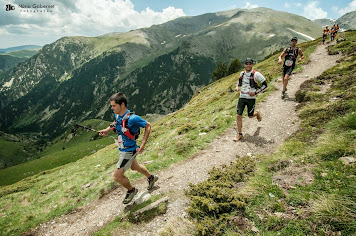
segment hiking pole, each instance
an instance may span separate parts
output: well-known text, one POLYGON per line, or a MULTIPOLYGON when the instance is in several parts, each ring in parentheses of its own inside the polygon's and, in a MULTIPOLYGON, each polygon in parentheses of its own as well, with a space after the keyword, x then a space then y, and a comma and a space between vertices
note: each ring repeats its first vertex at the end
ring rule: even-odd
MULTIPOLYGON (((79 124, 75 124, 74 128, 72 129, 72 133, 74 133, 79 129, 77 128, 82 128, 93 132, 100 133, 100 132, 96 130, 86 126, 79 124)), ((115 140, 115 145, 116 143, 119 147, 119 141, 117 140, 118 139, 112 136, 107 135, 104 137, 107 137, 111 138, 115 140)))
POLYGON ((79 124, 75 124, 74 129, 72 129, 72 133, 75 133, 76 132, 78 128, 82 128, 88 130, 99 133, 99 131, 93 129, 83 125, 79 124))

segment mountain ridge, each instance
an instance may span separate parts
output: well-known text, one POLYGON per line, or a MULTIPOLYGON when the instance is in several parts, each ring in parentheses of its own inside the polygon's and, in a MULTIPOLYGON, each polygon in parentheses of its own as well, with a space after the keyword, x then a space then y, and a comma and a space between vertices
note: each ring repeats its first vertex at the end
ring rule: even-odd
MULTIPOLYGON (((188 101, 197 89, 212 82, 211 74, 219 61, 228 62, 236 58, 254 57, 257 61, 277 50, 288 45, 290 37, 296 35, 289 28, 313 37, 319 35, 319 27, 305 17, 264 8, 247 10, 237 9, 228 12, 210 13, 199 16, 179 18, 163 24, 111 36, 87 37, 64 37, 51 44, 44 46, 39 53, 12 70, 5 76, 0 76, 0 113, 1 129, 10 132, 41 132, 43 137, 54 137, 59 135, 76 121, 94 118, 101 119, 111 119, 111 112, 107 105, 107 97, 119 90, 125 92, 129 97, 134 111, 139 114, 154 113, 167 114, 180 108, 188 101), (284 22, 287 17, 291 20, 291 24, 284 22), (25 111, 20 116, 17 111, 25 111)), ((301 42, 309 40, 307 37, 299 36, 301 42)))
POLYGON ((19 46, 4 48, 0 48, 0 54, 8 52, 10 52, 24 50, 38 49, 42 48, 42 46, 36 45, 23 45, 19 46))

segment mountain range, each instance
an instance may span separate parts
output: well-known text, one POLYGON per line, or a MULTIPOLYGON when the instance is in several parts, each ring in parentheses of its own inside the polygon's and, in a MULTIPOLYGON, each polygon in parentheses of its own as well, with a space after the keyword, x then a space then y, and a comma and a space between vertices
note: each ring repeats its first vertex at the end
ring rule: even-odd
POLYGON ((42 46, 32 45, 25 45, 21 46, 13 47, 2 49, 0 49, 0 73, 6 71, 24 61, 33 56, 38 52, 41 47, 42 46))
POLYGON ((337 20, 339 22, 339 26, 342 28, 349 30, 356 30, 356 11, 351 12, 347 13, 341 17, 337 20))
POLYGON ((252 10, 240 9, 215 13, 211 13, 193 17, 182 17, 166 23, 124 33, 110 34, 98 37, 64 37, 51 44, 46 45, 33 57, 0 75, 0 116, 1 130, 12 133, 21 132, 37 132, 42 137, 54 138, 79 121, 94 118, 112 120, 112 113, 108 105, 108 96, 119 91, 124 92, 129 98, 129 107, 138 114, 155 113, 166 114, 176 110, 183 106, 199 88, 212 82, 211 75, 219 61, 228 62, 236 58, 242 60, 247 57, 252 57, 258 61, 279 49, 288 46, 291 36, 298 36, 300 42, 308 41, 312 37, 319 37, 320 27, 306 18, 296 15, 264 8, 257 8, 252 10))
POLYGON ((352 11, 352 12, 347 13, 341 17, 336 20, 328 18, 318 19, 314 20, 314 24, 315 23, 323 27, 325 27, 327 24, 330 28, 333 24, 339 24, 340 28, 346 30, 356 30, 356 11, 352 11))
POLYGON ((0 54, 11 52, 25 50, 37 50, 41 48, 43 46, 35 45, 21 45, 23 46, 18 46, 14 47, 4 48, 0 49, 0 54))

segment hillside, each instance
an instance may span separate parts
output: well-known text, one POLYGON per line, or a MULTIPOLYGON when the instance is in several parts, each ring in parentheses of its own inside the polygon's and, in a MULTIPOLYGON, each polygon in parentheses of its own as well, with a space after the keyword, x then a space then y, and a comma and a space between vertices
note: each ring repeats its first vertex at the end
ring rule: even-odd
POLYGON ((356 28, 356 11, 352 11, 352 12, 347 13, 336 20, 327 18, 321 19, 317 19, 313 21, 315 23, 321 26, 321 27, 325 27, 327 24, 329 27, 329 28, 334 24, 339 24, 339 27, 344 30, 355 30, 356 28))
MULTIPOLYGON (((275 153, 250 156, 238 156, 237 161, 226 167, 216 168, 210 171, 208 179, 201 183, 190 186, 190 190, 186 192, 191 200, 188 212, 194 225, 193 233, 211 235, 239 234, 284 235, 354 235, 356 231, 356 198, 355 171, 356 151, 355 147, 356 133, 356 81, 354 77, 356 72, 355 49, 356 31, 345 33, 346 41, 338 43, 327 48, 330 55, 342 53, 342 58, 332 67, 319 76, 305 81, 296 94, 297 111, 300 121, 299 129, 275 153)), ((164 232, 180 232, 168 225, 164 232)))
MULTIPOLYGON (((94 153, 103 148, 113 143, 113 139, 100 137, 97 133, 87 131, 87 130, 80 129, 73 133, 69 130, 50 144, 37 143, 29 141, 23 138, 21 139, 15 136, 3 135, 0 139, 1 151, 0 149, 0 186, 13 184, 27 177, 35 175, 41 172, 59 167, 78 160, 84 157, 94 153), (1 170, 3 167, 8 167, 5 169, 1 170), (44 150, 38 150, 38 147, 44 150)), ((83 125, 99 130, 105 128, 109 125, 109 122, 101 120, 90 120, 83 122, 83 125)))
POLYGON ((356 30, 356 11, 352 11, 354 12, 350 12, 341 17, 337 20, 339 24, 340 27, 344 29, 351 30, 356 30))
POLYGON ((31 45, 26 45, 22 46, 14 47, 4 49, 0 49, 0 73, 5 71, 17 65, 21 62, 25 61, 29 58, 35 55, 40 50, 41 46, 31 45))
POLYGON ((0 49, 0 54, 12 52, 16 51, 29 50, 38 50, 42 47, 41 46, 35 45, 21 45, 23 46, 12 47, 0 49))
MULTIPOLYGON (((70 212, 94 200, 102 197, 113 190, 118 188, 117 184, 112 180, 112 171, 117 161, 117 151, 114 145, 110 145, 96 153, 54 169, 41 172, 9 186, 0 187, 0 195, 2 199, 0 203, 1 214, 0 225, 4 235, 19 234, 53 218, 70 212)), ((236 75, 232 75, 197 91, 191 101, 178 111, 168 115, 153 124, 152 132, 144 154, 137 157, 140 162, 147 162, 148 167, 151 171, 156 172, 181 161, 201 151, 219 135, 232 125, 235 119, 235 107, 238 95, 232 91, 236 83, 236 75)), ((276 64, 276 59, 279 52, 267 60, 257 65, 256 69, 262 72, 269 81, 278 77, 280 73, 280 66, 276 64)), ((300 45, 307 57, 304 63, 308 61, 308 56, 321 41, 317 41, 300 45)), ((136 173, 128 172, 129 178, 136 179, 141 176, 136 173)), ((266 94, 259 97, 259 101, 264 99, 266 94)), ((114 209, 111 204, 110 209, 114 209)))
POLYGON ((10 55, 14 57, 25 58, 29 58, 33 56, 38 53, 38 51, 41 49, 26 49, 22 50, 14 51, 4 53, 1 55, 10 55))
POLYGON ((24 136, 18 135, 13 135, 1 132, 0 133, 0 170, 15 165, 25 162, 37 157, 38 149, 40 145, 36 140, 36 139, 28 135, 24 136))
POLYGON ((324 19, 319 19, 313 20, 313 22, 321 26, 321 27, 325 27, 327 24, 330 28, 333 24, 338 23, 337 20, 326 18, 322 18, 324 19))
POLYGON ((21 62, 25 61, 28 58, 13 56, 5 54, 0 54, 0 73, 3 72, 4 72, 9 69, 16 66, 17 65, 21 62))
MULTIPOLYGON (((43 138, 52 138, 58 136, 77 121, 95 118, 109 120, 112 114, 107 105, 108 96, 119 90, 129 95, 133 110, 139 114, 153 113, 166 114, 181 108, 199 88, 212 82, 211 74, 219 61, 228 62, 235 58, 243 59, 249 55, 260 61, 273 52, 288 45, 290 38, 299 32, 316 38, 319 34, 320 28, 312 22, 300 16, 264 8, 248 10, 237 9, 232 11, 206 14, 194 17, 183 17, 164 24, 129 32, 92 38, 84 37, 67 37, 45 46, 34 56, 24 63, 9 71, 6 75, 0 76, 0 119, 1 129, 7 132, 41 132, 43 138), (285 23, 286 18, 291 19, 290 23, 285 23)), ((300 34, 300 42, 310 40, 300 34)))

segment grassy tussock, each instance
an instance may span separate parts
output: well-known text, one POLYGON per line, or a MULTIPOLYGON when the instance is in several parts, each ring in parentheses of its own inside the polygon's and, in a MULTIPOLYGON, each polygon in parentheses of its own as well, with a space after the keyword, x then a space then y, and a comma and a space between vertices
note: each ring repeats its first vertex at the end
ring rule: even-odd
POLYGON ((336 231, 341 230, 347 228, 351 232, 356 232, 356 202, 352 199, 334 194, 330 194, 328 195, 323 195, 319 196, 317 200, 313 203, 312 207, 312 211, 315 215, 317 221, 320 221, 321 224, 329 225, 332 230, 336 231))
POLYGON ((233 227, 233 217, 239 215, 239 212, 243 210, 246 205, 245 200, 238 193, 238 184, 244 182, 248 176, 255 168, 255 161, 249 157, 241 157, 234 163, 222 169, 218 168, 214 168, 209 172, 210 176, 208 179, 196 185, 190 185, 190 189, 186 193, 191 199, 191 204, 188 210, 189 215, 196 220, 197 232, 200 235, 220 235, 227 229, 233 227))

